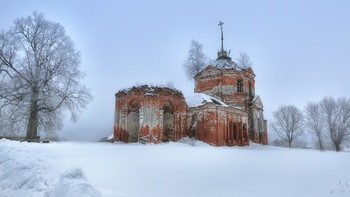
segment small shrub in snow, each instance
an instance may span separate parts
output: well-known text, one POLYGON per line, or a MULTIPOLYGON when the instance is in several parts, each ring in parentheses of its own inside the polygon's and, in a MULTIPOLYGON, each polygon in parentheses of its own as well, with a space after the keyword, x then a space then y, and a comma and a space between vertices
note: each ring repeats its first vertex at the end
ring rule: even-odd
POLYGON ((340 188, 336 188, 331 190, 332 195, 333 194, 338 192, 350 194, 350 188, 347 182, 343 183, 339 180, 339 182, 340 188))

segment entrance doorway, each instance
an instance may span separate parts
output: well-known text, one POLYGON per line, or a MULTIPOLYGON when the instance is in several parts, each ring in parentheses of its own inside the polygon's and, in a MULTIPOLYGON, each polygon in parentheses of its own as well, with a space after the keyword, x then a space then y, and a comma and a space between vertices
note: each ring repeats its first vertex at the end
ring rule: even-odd
POLYGON ((174 141, 175 132, 174 127, 174 108, 172 104, 168 102, 166 102, 163 107, 164 112, 163 117, 163 137, 162 135, 163 140, 162 140, 163 142, 174 141))
POLYGON ((127 124, 128 138, 128 142, 136 142, 138 141, 139 127, 139 112, 140 106, 138 102, 137 101, 133 101, 129 106, 128 111, 127 124))

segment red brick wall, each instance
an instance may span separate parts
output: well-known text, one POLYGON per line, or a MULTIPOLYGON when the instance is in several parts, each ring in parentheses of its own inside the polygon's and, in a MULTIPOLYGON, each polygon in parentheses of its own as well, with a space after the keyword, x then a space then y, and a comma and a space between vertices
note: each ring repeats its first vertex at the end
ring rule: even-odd
POLYGON ((128 137, 130 131, 128 131, 128 124, 127 120, 132 104, 136 101, 139 105, 139 112, 140 122, 138 134, 138 138, 140 142, 149 143, 149 142, 158 143, 162 142, 163 136, 163 110, 165 103, 169 103, 173 110, 174 117, 173 121, 174 129, 174 137, 173 141, 177 141, 186 135, 186 112, 187 106, 184 100, 185 100, 182 93, 178 91, 167 88, 150 87, 146 86, 136 87, 126 91, 121 91, 116 94, 114 136, 118 141, 129 142, 128 137))
POLYGON ((213 145, 218 146, 249 145, 248 129, 243 130, 243 126, 244 124, 246 129, 248 125, 247 112, 235 108, 218 106, 211 103, 207 103, 206 105, 194 108, 189 108, 188 113, 188 122, 188 134, 191 138, 193 133, 196 133, 196 138, 207 143, 213 145), (195 128, 194 128, 192 119, 195 114, 197 118, 197 122, 195 128), (237 125, 235 130, 233 125, 237 125), (242 138, 245 137, 245 140, 242 138))
POLYGON ((202 72, 195 76, 195 93, 205 93, 209 95, 220 99, 228 104, 233 104, 237 106, 246 107, 245 104, 247 100, 251 101, 255 95, 255 75, 251 69, 244 70, 240 71, 233 69, 220 69, 210 66, 206 67, 202 72), (243 83, 243 92, 237 92, 237 81, 242 79, 243 83), (252 95, 249 95, 249 82, 251 85, 251 91, 252 95))

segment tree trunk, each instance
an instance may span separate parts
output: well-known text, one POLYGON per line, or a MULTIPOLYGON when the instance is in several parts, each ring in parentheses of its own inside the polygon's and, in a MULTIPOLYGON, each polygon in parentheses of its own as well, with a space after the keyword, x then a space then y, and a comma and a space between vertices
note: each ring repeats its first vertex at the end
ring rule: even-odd
POLYGON ((289 139, 288 144, 289 148, 291 148, 291 145, 292 141, 290 140, 289 139))
POLYGON ((339 152, 340 150, 340 143, 333 143, 335 144, 336 152, 339 152))
POLYGON ((322 141, 319 137, 318 142, 319 140, 319 145, 321 152, 323 150, 323 146, 322 141))
POLYGON ((24 139, 28 140, 33 141, 31 140, 36 140, 37 138, 38 119, 38 108, 37 99, 33 99, 31 102, 30 115, 28 120, 27 129, 26 138, 24 139))
POLYGON ((36 111, 32 111, 29 118, 27 128, 26 140, 36 140, 37 138, 37 132, 38 122, 37 113, 36 111))

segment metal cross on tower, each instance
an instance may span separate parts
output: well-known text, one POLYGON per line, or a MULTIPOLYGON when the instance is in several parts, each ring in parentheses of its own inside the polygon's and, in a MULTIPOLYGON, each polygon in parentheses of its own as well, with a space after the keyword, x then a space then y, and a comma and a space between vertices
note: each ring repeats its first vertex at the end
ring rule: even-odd
POLYGON ((221 52, 225 51, 224 50, 223 45, 223 24, 224 24, 221 20, 220 23, 217 25, 220 26, 221 32, 221 52))

